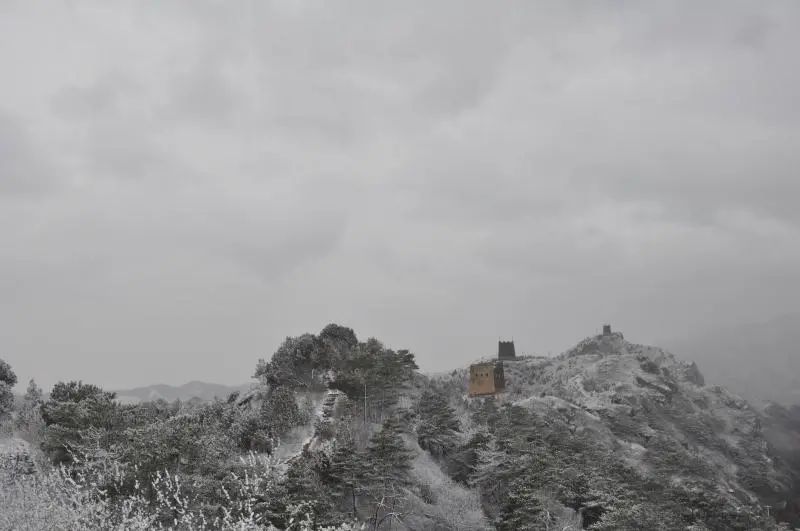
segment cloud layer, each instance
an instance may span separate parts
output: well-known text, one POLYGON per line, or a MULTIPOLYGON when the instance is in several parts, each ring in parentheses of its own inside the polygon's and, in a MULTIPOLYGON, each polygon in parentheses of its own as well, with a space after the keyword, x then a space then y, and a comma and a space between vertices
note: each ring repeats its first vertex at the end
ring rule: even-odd
POLYGON ((80 378, 112 387, 202 379, 233 383, 248 379, 258 357, 269 356, 285 336, 319 329, 333 320, 417 353, 422 368, 443 371, 494 351, 497 338, 514 336, 520 352, 557 352, 610 321, 636 340, 681 336, 683 329, 755 320, 792 311, 800 294, 800 178, 800 71, 797 61, 799 8, 795 2, 724 2, 652 4, 425 2, 189 2, 168 4, 86 2, 44 6, 12 0, 0 5, 0 354, 24 377, 49 385, 58 379, 80 378))

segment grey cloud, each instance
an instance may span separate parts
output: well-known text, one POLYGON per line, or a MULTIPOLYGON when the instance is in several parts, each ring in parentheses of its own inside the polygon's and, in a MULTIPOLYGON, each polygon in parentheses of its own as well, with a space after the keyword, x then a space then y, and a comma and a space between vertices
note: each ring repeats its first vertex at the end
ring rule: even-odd
POLYGON ((242 263, 249 272, 269 282, 280 279, 300 265, 315 260, 320 260, 335 250, 342 235, 342 222, 334 220, 314 220, 320 223, 320 227, 310 228, 275 227, 271 229, 282 232, 276 240, 269 241, 268 234, 260 234, 256 237, 245 240, 237 238, 230 243, 230 255, 238 262, 242 263))
MULTIPOLYGON (((159 178, 164 169, 174 169, 170 158, 153 138, 149 137, 146 130, 128 129, 122 124, 96 128, 89 134, 93 137, 89 150, 90 169, 97 178, 115 179, 124 178, 132 179, 145 178, 159 178)), ((172 172, 171 178, 179 176, 172 172)))
POLYGON ((610 319, 635 340, 662 337, 665 324, 677 329, 697 322, 720 323, 787 310, 797 299, 800 237, 796 207, 799 134, 796 4, 731 2, 648 4, 414 2, 391 5, 365 1, 338 5, 313 1, 232 4, 197 2, 159 6, 54 7, 44 11, 23 2, 8 8, 0 25, 0 57, 11 80, 0 87, 0 104, 15 112, 0 119, 1 185, 2 351, 23 379, 76 377, 121 386, 149 383, 148 362, 178 383, 195 378, 237 383, 286 336, 337 321, 416 352, 424 369, 445 370, 487 353, 498 336, 514 336, 525 352, 558 351, 610 319), (31 68, 8 51, 22 47, 47 68, 31 68), (54 348, 75 365, 55 359, 54 348))
POLYGON ((51 192, 58 183, 47 160, 47 156, 42 153, 43 147, 38 145, 20 121, 12 116, 0 110, 0 198, 7 196, 36 196, 51 192))
POLYGON ((170 99, 159 111, 164 113, 166 117, 186 122, 190 125, 197 125, 209 127, 219 127, 230 126, 241 106, 246 94, 235 89, 235 84, 228 80, 220 70, 219 65, 200 61, 196 65, 192 65, 187 71, 176 74, 172 82, 170 93, 170 99))
POLYGON ((91 120, 100 119, 121 113, 125 105, 132 100, 142 97, 141 88, 129 77, 119 72, 110 72, 102 75, 90 84, 85 86, 75 85, 67 86, 57 91, 54 95, 51 103, 54 113, 66 119, 75 120, 91 120))

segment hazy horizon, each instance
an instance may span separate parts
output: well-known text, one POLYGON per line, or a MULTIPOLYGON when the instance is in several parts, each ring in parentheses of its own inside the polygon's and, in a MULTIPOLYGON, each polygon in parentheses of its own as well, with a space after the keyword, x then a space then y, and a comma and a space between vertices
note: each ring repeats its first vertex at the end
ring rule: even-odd
POLYGON ((557 354, 609 323, 632 341, 647 344, 726 326, 765 322, 796 312, 800 293, 800 183, 800 70, 797 65, 799 3, 677 2, 666 4, 411 2, 396 5, 373 2, 182 2, 156 5, 91 2, 49 4, 9 1, 0 5, 0 352, 20 378, 19 391, 31 377, 48 389, 56 380, 82 380, 114 389, 197 380, 232 385, 248 382, 259 358, 269 358, 285 337, 318 332, 331 321, 352 328, 361 340, 374 335, 390 347, 411 349, 423 371, 444 371, 495 352, 497 339, 514 337, 519 353, 557 354))

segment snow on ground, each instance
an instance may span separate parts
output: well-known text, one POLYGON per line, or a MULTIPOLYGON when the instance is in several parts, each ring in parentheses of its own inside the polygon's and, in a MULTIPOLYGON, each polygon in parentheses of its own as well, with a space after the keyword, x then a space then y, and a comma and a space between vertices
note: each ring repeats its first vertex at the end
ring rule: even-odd
POLYGON ((280 462, 285 464, 292 459, 302 454, 303 449, 309 444, 314 436, 315 428, 315 424, 314 420, 320 416, 321 412, 327 393, 310 393, 305 397, 311 401, 311 407, 313 411, 312 420, 304 425, 293 428, 282 438, 275 452, 275 458, 280 462))
POLYGON ((310 421, 302 426, 294 428, 282 439, 275 453, 276 460, 284 465, 293 459, 303 454, 304 451, 314 451, 320 448, 322 442, 317 433, 316 428, 318 424, 332 418, 337 404, 345 395, 339 391, 330 389, 323 393, 314 393, 307 396, 311 403, 313 411, 310 421))
MULTIPOLYGON (((414 501, 422 507, 420 513, 436 520, 447 524, 449 529, 457 529, 463 531, 481 531, 491 529, 482 510, 479 496, 477 491, 467 489, 449 478, 427 451, 422 450, 413 437, 404 436, 406 446, 414 452, 415 456, 410 473, 413 482, 426 488, 428 492, 429 500, 418 499, 414 501)), ((419 524, 425 525, 424 521, 419 524)))

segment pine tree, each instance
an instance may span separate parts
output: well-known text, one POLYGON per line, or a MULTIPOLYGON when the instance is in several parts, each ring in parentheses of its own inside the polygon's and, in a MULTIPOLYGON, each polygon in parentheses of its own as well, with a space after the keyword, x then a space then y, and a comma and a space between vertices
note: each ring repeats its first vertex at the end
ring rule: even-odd
POLYGON ((547 529, 547 515, 543 510, 542 500, 534 485, 525 476, 513 482, 509 490, 503 507, 497 519, 496 526, 497 531, 507 531, 540 530, 547 529))
MULTIPOLYGON (((49 398, 40 408, 42 418, 47 427, 43 444, 43 449, 55 463, 70 463, 73 459, 68 450, 81 444, 83 436, 90 429, 100 430, 107 435, 120 434, 121 407, 114 401, 116 394, 112 392, 107 392, 98 386, 75 381, 57 383, 53 386, 49 398)), ((103 442, 108 442, 109 437, 102 437, 103 442)))
POLYGON ((491 507, 498 508, 505 498, 510 481, 519 471, 518 462, 512 456, 499 446, 497 441, 494 437, 490 437, 481 448, 476 449, 477 461, 469 481, 471 485, 480 489, 482 498, 491 507))
POLYGON ((494 397, 488 397, 479 400, 477 408, 472 411, 472 419, 474 423, 488 426, 492 429, 499 419, 499 411, 494 397))
POLYGON ((397 516, 400 503, 406 494, 405 489, 409 483, 408 473, 411 468, 413 453, 405 445, 401 435, 403 427, 395 417, 390 417, 383 424, 382 428, 371 438, 367 453, 367 461, 371 468, 370 475, 370 493, 375 500, 375 511, 373 517, 373 526, 377 529, 385 518, 397 516), (382 510, 384 515, 379 519, 382 510))
POLYGON ((368 472, 364 465, 364 455, 358 452, 351 440, 345 440, 338 444, 332 455, 327 471, 327 477, 330 481, 333 494, 340 499, 350 498, 352 509, 353 518, 358 518, 357 497, 364 489, 366 476, 368 472))
POLYGON ((25 403, 33 407, 39 407, 43 402, 43 392, 41 388, 37 385, 32 378, 29 383, 25 393, 24 398, 25 403))
POLYGON ((402 427, 396 417, 390 417, 384 421, 381 429, 371 438, 368 450, 368 459, 372 467, 372 475, 379 480, 390 479, 403 484, 407 482, 407 474, 411 467, 411 461, 414 455, 405 445, 401 437, 402 427))
POLYGON ((458 482, 467 485, 470 477, 473 473, 478 462, 478 451, 486 449, 491 437, 488 433, 479 431, 473 434, 467 442, 455 450, 447 456, 447 470, 452 479, 458 482))
POLYGON ((294 459, 289 463, 284 484, 287 497, 287 505, 295 508, 295 520, 302 513, 303 518, 310 521, 312 529, 316 529, 322 519, 330 515, 332 509, 322 491, 319 476, 313 460, 305 459, 294 459))
POLYGON ((264 421, 272 428, 274 435, 282 435, 292 428, 301 424, 306 420, 296 401, 294 392, 291 388, 283 386, 273 387, 262 405, 262 414, 264 421))
POLYGON ((31 379, 28 386, 22 402, 16 422, 16 428, 21 431, 34 432, 43 429, 43 422, 41 418, 40 408, 43 403, 43 391, 38 387, 33 379, 31 379))
POLYGON ((455 411, 450 406, 445 395, 439 391, 427 390, 421 396, 418 407, 419 421, 417 428, 417 434, 420 447, 427 450, 437 457, 443 457, 450 453, 458 444, 458 438, 457 434, 460 430, 460 424, 455 415, 455 411))
POLYGON ((9 364, 2 360, 0 360, 0 420, 11 411, 14 403, 14 396, 11 390, 17 381, 17 377, 11 368, 9 364))

